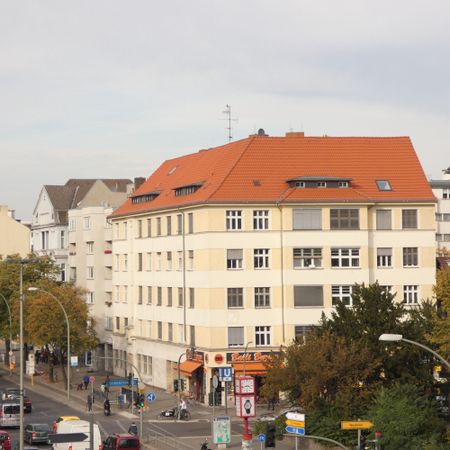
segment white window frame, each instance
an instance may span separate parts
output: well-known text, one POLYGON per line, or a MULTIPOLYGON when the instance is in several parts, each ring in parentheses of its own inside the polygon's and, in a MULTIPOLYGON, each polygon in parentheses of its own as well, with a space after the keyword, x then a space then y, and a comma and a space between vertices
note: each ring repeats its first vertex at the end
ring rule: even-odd
POLYGON ((83 217, 83 229, 88 230, 90 229, 91 225, 91 220, 90 216, 87 216, 83 217))
POLYGON ((269 269, 270 267, 269 257, 270 253, 268 248, 257 248, 259 249, 254 249, 253 254, 254 269, 258 270, 263 269, 269 269))
POLYGON ((242 309, 244 306, 244 289, 242 288, 227 288, 227 308, 230 309, 242 309))
POLYGON ((353 306, 352 295, 353 290, 353 286, 351 285, 332 285, 332 306, 335 306, 338 300, 340 301, 344 301, 344 304, 349 307, 353 306))
POLYGON ((402 251, 403 267, 418 267, 419 265, 419 251, 418 247, 403 247, 402 251))
POLYGON ((86 253, 89 254, 93 254, 94 252, 94 241, 87 241, 86 244, 86 253))
POLYGON ((94 279, 95 272, 94 270, 94 266, 87 266, 87 279, 91 280, 94 279))
POLYGON ((95 303, 95 292, 91 291, 90 290, 87 294, 87 303, 92 305, 93 304, 95 303))
POLYGON ((269 228, 269 210, 254 210, 253 213, 253 230, 268 230, 269 228))
POLYGON ((442 199, 450 199, 450 188, 443 188, 442 191, 442 199))
POLYGON ((227 259, 226 263, 227 267, 227 270, 242 270, 243 266, 243 249, 231 249, 227 249, 227 259), (238 251, 240 250, 241 254, 241 258, 234 258, 230 256, 230 252, 234 252, 238 251))
POLYGON ((360 268, 360 249, 353 247, 345 247, 341 248, 331 248, 331 266, 333 269, 338 268, 343 268, 347 269, 354 268, 360 268), (347 265, 345 265, 345 261, 349 261, 347 265), (333 262, 337 262, 337 265, 333 265, 333 262))
POLYGON ((419 301, 419 286, 417 285, 404 285, 403 288, 403 302, 408 305, 418 305, 419 301))
POLYGON ((226 210, 226 230, 231 231, 237 231, 242 230, 243 218, 242 210, 226 210))
POLYGON ((377 250, 377 257, 376 255, 377 263, 377 268, 392 268, 392 261, 393 255, 392 248, 390 247, 378 247, 377 250), (390 254, 386 254, 388 250, 390 250, 390 254))
POLYGON ((255 287, 254 290, 254 305, 256 309, 260 309, 269 308, 271 307, 271 292, 270 287, 255 287))
POLYGON ((293 248, 293 265, 294 269, 317 268, 322 268, 322 248, 309 247, 311 248, 293 248))
POLYGON ((271 326, 255 326, 255 346, 258 347, 266 347, 271 345, 271 326))

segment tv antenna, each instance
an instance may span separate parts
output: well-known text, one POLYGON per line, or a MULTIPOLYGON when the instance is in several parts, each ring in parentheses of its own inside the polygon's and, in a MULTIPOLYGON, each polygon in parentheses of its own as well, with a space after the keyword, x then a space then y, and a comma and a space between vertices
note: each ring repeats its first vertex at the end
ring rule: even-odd
POLYGON ((221 120, 226 120, 228 121, 228 125, 225 129, 229 130, 228 131, 228 141, 231 142, 233 136, 232 135, 232 126, 231 122, 233 121, 237 121, 238 120, 232 117, 231 107, 232 106, 227 104, 226 107, 226 108, 223 112, 223 114, 227 115, 227 118, 221 120))

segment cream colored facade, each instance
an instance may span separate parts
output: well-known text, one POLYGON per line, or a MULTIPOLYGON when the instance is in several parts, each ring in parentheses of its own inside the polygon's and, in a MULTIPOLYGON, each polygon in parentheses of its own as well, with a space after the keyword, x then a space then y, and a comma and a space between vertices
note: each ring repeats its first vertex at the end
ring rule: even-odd
POLYGON ((438 249, 445 254, 450 254, 450 168, 443 171, 443 175, 441 180, 431 180, 430 184, 434 194, 438 200, 436 206, 436 224, 437 222, 436 238, 438 249))
POLYGON ((30 229, 26 226, 14 219, 12 210, 11 212, 6 205, 0 205, 0 257, 4 258, 9 255, 18 254, 22 257, 26 257, 30 252, 30 229))
MULTIPOLYGON (((115 357, 126 357, 140 368, 146 382, 169 390, 176 375, 175 364, 189 345, 196 345, 203 364, 202 398, 206 403, 213 371, 217 367, 229 366, 232 355, 246 352, 254 356, 279 349, 281 345, 287 345, 311 326, 317 324, 323 312, 328 315, 333 310, 333 298, 344 298, 351 302, 351 286, 357 283, 373 283, 377 281, 395 294, 398 301, 404 301, 413 307, 423 299, 431 298, 435 275, 435 207, 434 203, 350 204, 317 204, 203 205, 113 219, 113 302, 114 330, 113 345, 115 357), (359 229, 331 229, 330 213, 332 209, 358 209, 359 229), (316 218, 320 217, 320 229, 294 229, 294 210, 313 210, 316 218), (241 229, 227 230, 227 211, 239 212, 241 229), (390 227, 381 230, 377 223, 377 210, 389 211, 390 227), (313 268, 305 251, 318 251, 313 268), (255 215, 262 218, 263 228, 255 230, 255 215), (405 217, 412 217, 413 221, 405 225, 405 217)), ((114 372, 123 375, 124 365, 117 361, 114 372)))

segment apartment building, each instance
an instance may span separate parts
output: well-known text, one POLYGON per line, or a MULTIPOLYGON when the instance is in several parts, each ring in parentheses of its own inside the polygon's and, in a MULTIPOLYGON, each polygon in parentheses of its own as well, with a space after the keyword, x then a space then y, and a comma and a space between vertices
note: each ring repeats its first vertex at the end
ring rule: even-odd
POLYGON ((282 137, 269 137, 261 129, 258 134, 220 147, 200 151, 164 162, 128 200, 111 215, 113 238, 113 295, 115 372, 122 375, 126 369, 121 359, 127 359, 139 368, 146 381, 162 388, 170 389, 178 371, 178 361, 188 389, 196 399, 207 402, 212 390, 212 378, 218 367, 232 367, 235 373, 253 374, 259 382, 265 373, 264 359, 318 323, 322 313, 330 314, 336 301, 343 300, 351 307, 353 283, 380 283, 396 295, 397 300, 413 307, 423 299, 431 297, 435 276, 435 199, 409 138, 307 137, 303 133, 291 132, 282 137), (197 349, 187 362, 185 351, 192 346, 197 349))
POLYGON ((450 167, 442 171, 444 172, 441 180, 431 180, 430 185, 437 199, 436 210, 436 220, 437 226, 436 239, 439 253, 443 255, 450 256, 450 167))
POLYGON ((7 205, 0 205, 0 258, 4 258, 9 255, 18 254, 22 257, 26 257, 30 252, 30 228, 17 220, 16 221, 14 211, 9 209, 7 205))

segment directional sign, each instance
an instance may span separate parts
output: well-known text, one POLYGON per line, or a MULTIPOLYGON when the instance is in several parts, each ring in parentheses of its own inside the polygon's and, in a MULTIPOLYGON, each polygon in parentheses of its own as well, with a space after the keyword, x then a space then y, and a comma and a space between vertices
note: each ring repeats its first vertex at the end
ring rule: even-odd
POLYGON ((264 434, 259 434, 258 437, 258 441, 260 442, 264 442, 266 439, 266 435, 264 434))
MULTIPOLYGON (((110 379, 108 382, 108 386, 110 387, 114 387, 127 386, 128 384, 128 380, 126 379, 110 379)), ((138 380, 137 378, 133 378, 132 381, 132 385, 136 386, 138 384, 138 380)))
POLYGON ((305 435, 305 428, 299 428, 290 426, 286 426, 285 430, 289 433, 300 435, 305 435))
POLYGON ((295 427, 300 428, 304 428, 305 426, 305 422, 303 421, 299 421, 289 420, 290 419, 286 420, 286 425, 295 427))
POLYGON ((48 434, 48 437, 52 443, 52 444, 59 443, 63 443, 80 442, 85 441, 88 437, 88 435, 84 433, 60 433, 56 434, 48 434))
POLYGON ((350 430, 365 429, 369 429, 373 427, 373 422, 369 421, 341 421, 341 429, 350 430))
POLYGON ((220 381, 232 381, 232 368, 230 367, 222 367, 220 368, 219 369, 219 377, 220 381))
POLYGON ((156 399, 156 395, 153 393, 148 393, 146 397, 149 402, 152 402, 156 399))
POLYGON ((286 418, 292 420, 303 422, 305 421, 305 414, 299 413, 295 413, 289 412, 286 414, 286 418))

